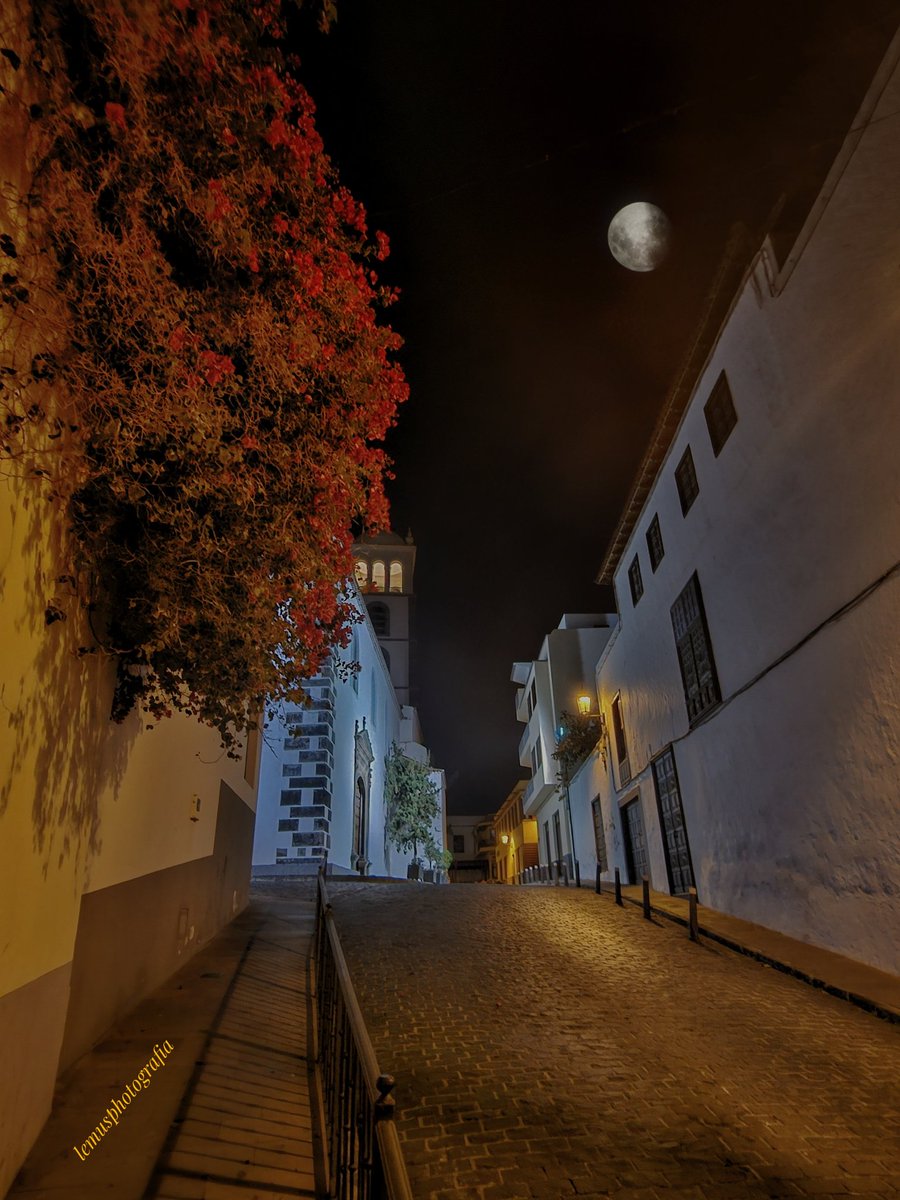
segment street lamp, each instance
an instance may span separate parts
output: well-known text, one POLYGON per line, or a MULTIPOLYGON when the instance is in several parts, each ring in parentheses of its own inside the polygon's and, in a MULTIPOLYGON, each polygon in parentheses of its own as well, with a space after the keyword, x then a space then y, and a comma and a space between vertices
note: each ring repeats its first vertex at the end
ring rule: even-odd
POLYGON ((577 705, 580 716, 586 717, 590 715, 591 705, 591 697, 586 694, 577 696, 577 705))
POLYGON ((507 845, 509 841, 509 835, 505 833, 501 835, 501 841, 503 845, 507 845))

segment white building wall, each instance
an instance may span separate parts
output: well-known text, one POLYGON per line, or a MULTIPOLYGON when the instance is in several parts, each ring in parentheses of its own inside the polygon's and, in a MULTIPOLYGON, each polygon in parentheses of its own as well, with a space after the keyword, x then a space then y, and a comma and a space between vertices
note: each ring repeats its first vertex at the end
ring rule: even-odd
POLYGON ((620 690, 633 781, 605 788, 611 814, 640 789, 655 888, 668 887, 650 760, 673 742, 700 901, 889 970, 900 971, 900 834, 896 803, 900 698, 896 661, 900 587, 897 571, 900 517, 896 448, 900 443, 900 327, 897 280, 900 251, 898 117, 900 94, 895 48, 889 75, 876 88, 874 117, 846 148, 799 243, 802 253, 770 288, 771 253, 761 254, 723 329, 617 568, 615 584, 622 624, 598 668, 598 696, 609 723, 612 698, 620 690), (724 704, 690 731, 670 615, 670 607, 697 570, 724 704), (702 409, 723 368, 733 395, 738 422, 716 458, 702 409), (701 492, 683 517, 674 482, 674 468, 690 444, 701 492), (655 513, 659 518, 666 553, 655 574, 648 560, 646 530, 655 513), (626 571, 638 554, 645 592, 633 606, 626 571), (872 584, 875 589, 852 610, 817 633, 818 627, 872 584))
POLYGON ((519 663, 513 667, 513 681, 525 680, 516 697, 516 714, 526 724, 520 743, 519 764, 532 770, 532 776, 523 793, 523 812, 537 821, 539 862, 544 867, 564 858, 573 876, 578 855, 578 839, 573 840, 574 827, 564 789, 559 782, 559 765, 553 756, 563 713, 576 714, 578 696, 592 692, 596 661, 615 628, 616 620, 613 615, 585 614, 564 614, 557 628, 545 636, 538 659, 529 664, 519 663), (534 771, 533 749, 540 745, 540 763, 534 771), (528 712, 529 698, 533 695, 535 700, 530 716, 528 712), (560 838, 557 843, 557 818, 560 838))
MULTIPOLYGON (((357 874, 353 844, 354 797, 357 775, 357 736, 366 740, 372 756, 368 772, 368 816, 365 854, 369 874, 405 877, 412 854, 402 854, 387 843, 385 834, 387 815, 384 802, 385 762, 395 742, 410 757, 428 763, 415 708, 401 706, 363 600, 356 594, 355 603, 362 620, 353 627, 353 644, 340 654, 344 662, 358 661, 361 669, 344 680, 334 669, 326 672, 327 686, 319 687, 311 680, 313 704, 309 712, 282 713, 268 725, 260 775, 259 804, 253 852, 254 874, 313 874, 327 858, 329 872, 357 874), (327 733, 317 733, 309 748, 316 755, 328 751, 325 762, 300 764, 296 760, 302 752, 291 735, 304 736, 304 728, 325 729, 327 733), (328 768, 327 796, 289 787, 328 768)), ((432 772, 441 810, 435 826, 436 843, 443 849, 446 794, 443 771, 432 772)))

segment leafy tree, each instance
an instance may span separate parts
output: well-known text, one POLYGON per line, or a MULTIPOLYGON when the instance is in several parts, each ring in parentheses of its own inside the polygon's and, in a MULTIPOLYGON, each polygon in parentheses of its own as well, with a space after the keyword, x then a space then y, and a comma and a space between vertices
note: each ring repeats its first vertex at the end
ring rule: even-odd
POLYGON ((403 854, 412 851, 414 859, 418 861, 418 851, 420 844, 427 850, 429 845, 434 846, 432 835, 434 823, 440 813, 436 786, 431 779, 429 766, 405 755, 394 742, 386 759, 385 800, 387 815, 386 833, 389 842, 403 854))
POLYGON ((597 717, 562 712, 560 719, 563 734, 557 739, 557 747, 553 754, 554 759, 560 763, 560 775, 564 782, 569 782, 588 755, 595 749, 601 736, 601 727, 597 717))
POLYGON ((296 76, 297 63, 283 53, 284 17, 280 0, 32 0, 35 54, 21 70, 43 94, 32 107, 32 190, 20 199, 27 237, 0 241, 1 302, 15 321, 30 322, 42 352, 3 368, 18 385, 2 392, 0 455, 30 477, 41 477, 65 507, 76 550, 73 571, 85 602, 99 610, 98 642, 120 665, 115 715, 122 718, 138 700, 157 717, 179 708, 216 727, 230 748, 249 711, 270 700, 302 700, 299 679, 314 675, 332 646, 347 645, 350 614, 340 586, 350 574, 353 530, 382 528, 387 520, 382 442, 408 389, 393 355, 401 340, 376 314, 396 297, 375 274, 389 247, 383 233, 370 234, 363 208, 339 182, 314 125, 314 104, 296 76))
POLYGON ((427 860, 431 866, 447 870, 453 862, 453 855, 451 851, 439 848, 430 836, 424 847, 425 855, 427 860))

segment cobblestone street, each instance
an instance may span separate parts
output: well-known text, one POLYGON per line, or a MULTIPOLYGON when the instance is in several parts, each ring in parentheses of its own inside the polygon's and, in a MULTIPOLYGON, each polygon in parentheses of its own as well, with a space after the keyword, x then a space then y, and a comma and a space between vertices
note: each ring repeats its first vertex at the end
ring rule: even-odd
POLYGON ((714 1200, 861 1195, 876 1200, 900 1197, 900 1029, 778 972, 708 942, 694 946, 678 926, 645 922, 638 908, 622 908, 586 889, 401 886, 328 882, 338 926, 381 1068, 396 1073, 399 1125, 413 1189, 419 1200, 608 1197, 612 1200, 714 1200))

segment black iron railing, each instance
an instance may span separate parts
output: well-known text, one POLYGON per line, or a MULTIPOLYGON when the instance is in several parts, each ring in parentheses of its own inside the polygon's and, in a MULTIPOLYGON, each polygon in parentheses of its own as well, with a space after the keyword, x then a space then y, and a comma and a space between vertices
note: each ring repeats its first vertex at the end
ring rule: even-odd
POLYGON ((313 989, 315 1012, 314 1045, 324 1125, 328 1195, 339 1200, 413 1200, 394 1120, 393 1077, 379 1071, 376 1057, 364 1023, 334 923, 324 876, 318 876, 313 989))

